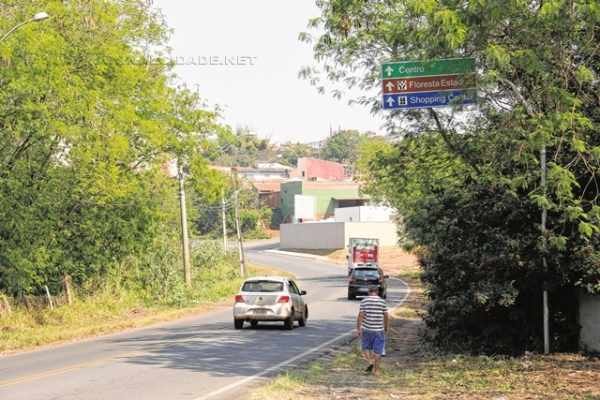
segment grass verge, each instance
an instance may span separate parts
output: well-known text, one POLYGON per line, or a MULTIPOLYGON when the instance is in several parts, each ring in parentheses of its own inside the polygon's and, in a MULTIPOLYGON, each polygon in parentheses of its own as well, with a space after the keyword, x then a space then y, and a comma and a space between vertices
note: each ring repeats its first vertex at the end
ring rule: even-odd
POLYGON ((287 372, 253 393, 252 398, 264 400, 351 399, 406 399, 410 400, 451 399, 473 400, 477 399, 506 400, 538 399, 551 400, 600 400, 600 359, 586 357, 579 354, 559 354, 547 356, 530 354, 520 357, 494 357, 436 353, 422 343, 420 333, 424 327, 421 319, 426 305, 426 299, 419 278, 412 267, 402 268, 398 276, 411 285, 411 296, 402 306, 394 311, 394 318, 388 342, 388 356, 383 359, 382 374, 377 378, 362 372, 367 365, 361 358, 357 342, 342 347, 303 368, 287 372))
MULTIPOLYGON (((143 301, 132 293, 108 291, 100 293, 92 297, 78 299, 70 306, 63 306, 50 310, 46 309, 31 311, 21 308, 16 309, 9 315, 0 315, 0 355, 22 350, 29 350, 39 346, 87 338, 172 320, 209 311, 219 306, 227 304, 231 296, 235 294, 242 282, 242 277, 225 282, 221 282, 207 287, 201 291, 194 306, 183 307, 162 305, 145 305, 143 301)), ((249 265, 249 275, 281 275, 294 277, 290 274, 264 266, 249 265)))

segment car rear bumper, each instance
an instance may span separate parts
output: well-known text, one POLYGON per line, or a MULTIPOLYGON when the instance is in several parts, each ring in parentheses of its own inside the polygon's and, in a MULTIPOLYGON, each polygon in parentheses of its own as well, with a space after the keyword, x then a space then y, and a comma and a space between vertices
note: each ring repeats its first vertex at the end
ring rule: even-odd
POLYGON ((377 287, 380 293, 384 291, 386 289, 380 284, 376 285, 350 285, 348 286, 348 290, 349 292, 354 294, 357 296, 367 296, 369 288, 373 286, 377 287))
POLYGON ((234 306, 233 313, 234 319, 250 321, 282 321, 287 319, 292 315, 291 306, 288 304, 278 304, 270 306, 255 306, 239 303, 234 306))

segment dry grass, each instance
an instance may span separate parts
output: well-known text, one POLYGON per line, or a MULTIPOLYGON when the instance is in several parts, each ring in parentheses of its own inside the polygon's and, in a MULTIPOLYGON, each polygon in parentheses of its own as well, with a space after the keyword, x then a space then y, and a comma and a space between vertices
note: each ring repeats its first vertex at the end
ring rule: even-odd
POLYGON ((568 400, 572 399, 589 400, 600 400, 600 359, 590 358, 577 354, 561 354, 546 356, 529 354, 522 357, 493 357, 437 354, 429 349, 421 341, 420 331, 425 328, 420 318, 426 305, 426 299, 418 275, 412 266, 403 268, 400 277, 411 285, 411 296, 402 306, 394 311, 395 316, 388 342, 388 357, 383 359, 381 376, 375 378, 362 372, 367 364, 362 360, 356 343, 337 349, 334 354, 311 364, 305 369, 296 369, 277 378, 269 385, 253 393, 253 399, 269 400, 290 399, 300 400, 315 399, 381 399, 432 400, 436 399, 493 400, 568 400))
MULTIPOLYGON (((101 293, 93 297, 76 300, 73 305, 57 307, 53 310, 44 309, 33 311, 28 311, 22 308, 14 310, 10 315, 0 313, 0 355, 33 349, 39 346, 73 341, 150 325, 205 313, 216 308, 230 304, 230 298, 237 289, 237 283, 232 283, 225 296, 211 301, 203 301, 196 306, 183 308, 162 306, 146 307, 133 295, 125 293, 118 296, 113 293, 101 293)), ((293 277, 291 274, 263 266, 249 265, 249 275, 281 275, 293 277)), ((207 293, 207 298, 213 299, 218 296, 207 293)), ((220 286, 219 293, 223 292, 220 286)))

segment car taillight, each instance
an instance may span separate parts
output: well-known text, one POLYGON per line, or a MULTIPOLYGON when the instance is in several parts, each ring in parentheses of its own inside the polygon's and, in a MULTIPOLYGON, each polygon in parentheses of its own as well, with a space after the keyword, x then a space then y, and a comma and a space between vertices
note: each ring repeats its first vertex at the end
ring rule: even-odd
POLYGON ((349 281, 350 284, 352 284, 356 282, 356 279, 354 278, 350 278, 349 281))
POLYGON ((235 303, 245 303, 245 301, 242 295, 236 295, 235 298, 235 303))
POLYGON ((288 303, 290 299, 290 297, 286 295, 282 296, 280 296, 278 300, 278 303, 288 303))

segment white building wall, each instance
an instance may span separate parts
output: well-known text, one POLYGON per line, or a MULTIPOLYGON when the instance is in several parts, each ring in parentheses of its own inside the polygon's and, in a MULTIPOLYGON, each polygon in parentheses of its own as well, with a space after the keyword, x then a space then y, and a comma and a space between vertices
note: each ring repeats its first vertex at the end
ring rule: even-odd
POLYGON ((349 238, 378 238, 381 246, 397 246, 398 242, 397 227, 395 223, 389 222, 361 222, 355 223, 345 223, 345 244, 349 243, 349 238))
POLYGON ((280 247, 283 249, 342 249, 346 247, 350 238, 378 238, 381 246, 394 246, 398 244, 397 228, 395 224, 390 222, 345 223, 341 222, 323 222, 319 223, 282 224, 280 230, 281 240, 280 247))
POLYGON ((294 222, 297 222, 300 218, 304 220, 315 220, 315 215, 316 199, 314 196, 296 195, 294 197, 294 222))
POLYGON ((334 211, 334 218, 336 222, 356 222, 360 221, 360 207, 349 207, 345 208, 336 208, 334 211))
POLYGON ((376 206, 362 206, 358 207, 335 208, 335 222, 387 222, 392 221, 394 210, 388 207, 376 206))
POLYGON ((282 224, 280 227, 280 247, 283 249, 338 249, 346 247, 344 243, 345 238, 344 229, 345 231, 344 223, 328 222, 310 223, 282 224))

